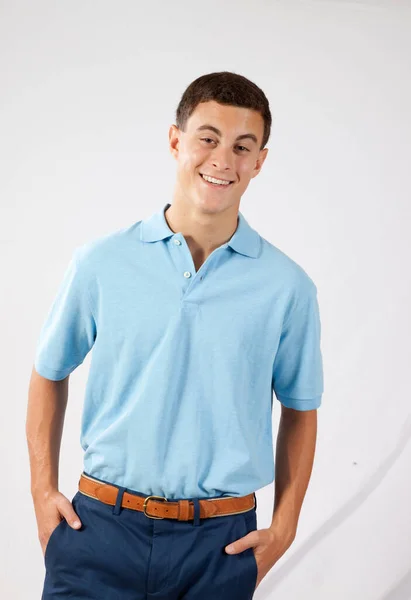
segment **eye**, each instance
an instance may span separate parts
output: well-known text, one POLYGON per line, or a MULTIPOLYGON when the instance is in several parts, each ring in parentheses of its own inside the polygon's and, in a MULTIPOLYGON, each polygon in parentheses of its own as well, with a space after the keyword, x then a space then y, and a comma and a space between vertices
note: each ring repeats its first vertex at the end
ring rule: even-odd
MULTIPOLYGON (((201 138, 200 137, 201 141, 206 141, 204 142, 210 141, 214 143, 214 140, 210 138, 201 138)), ((243 146, 239 145, 237 147, 247 152, 251 151, 249 149, 243 146)))

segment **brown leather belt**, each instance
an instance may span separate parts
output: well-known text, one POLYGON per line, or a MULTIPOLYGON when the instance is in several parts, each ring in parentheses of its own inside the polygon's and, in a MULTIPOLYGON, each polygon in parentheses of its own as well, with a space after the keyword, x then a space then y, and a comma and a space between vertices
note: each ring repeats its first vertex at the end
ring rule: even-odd
MULTIPOLYGON (((194 519, 194 503, 187 499, 171 501, 164 497, 152 495, 145 497, 138 496, 124 491, 121 506, 127 508, 143 512, 148 517, 156 519, 170 518, 185 521, 194 519)), ((255 494, 251 493, 245 496, 204 499, 199 499, 200 518, 211 518, 221 516, 237 514, 249 511, 255 506, 255 494)), ((106 504, 115 506, 119 488, 114 485, 106 484, 81 473, 78 487, 79 491, 87 496, 97 499, 106 504)))

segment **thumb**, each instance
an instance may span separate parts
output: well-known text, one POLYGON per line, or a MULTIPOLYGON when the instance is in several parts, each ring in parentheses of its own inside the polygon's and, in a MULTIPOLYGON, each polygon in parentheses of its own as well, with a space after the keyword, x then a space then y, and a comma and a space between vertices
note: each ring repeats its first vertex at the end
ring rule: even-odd
POLYGON ((74 510, 71 502, 68 500, 64 504, 60 511, 63 516, 67 522, 72 528, 77 529, 81 528, 81 523, 80 519, 74 510))
POLYGON ((246 535, 236 540, 225 547, 225 551, 229 554, 234 554, 242 552, 248 548, 255 546, 255 540, 254 531, 251 531, 246 535))
POLYGON ((241 538, 230 544, 225 547, 226 552, 230 554, 235 554, 243 551, 247 546, 246 547, 246 542, 242 541, 246 538, 241 538))

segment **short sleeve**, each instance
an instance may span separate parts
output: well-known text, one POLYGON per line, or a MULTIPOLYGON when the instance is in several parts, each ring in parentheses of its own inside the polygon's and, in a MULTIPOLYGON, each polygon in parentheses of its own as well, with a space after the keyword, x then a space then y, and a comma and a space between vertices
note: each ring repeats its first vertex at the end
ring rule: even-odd
POLYGON ((37 344, 34 365, 37 372, 45 378, 53 380, 61 380, 68 376, 75 368, 81 364, 92 347, 96 336, 96 323, 93 315, 89 288, 90 280, 78 247, 74 252, 64 274, 57 293, 42 326, 37 344))
POLYGON ((277 352, 274 360, 272 381, 273 389, 278 400, 287 407, 302 411, 315 409, 320 406, 323 390, 323 365, 321 349, 321 326, 316 285, 313 283, 298 292, 283 327, 277 352))

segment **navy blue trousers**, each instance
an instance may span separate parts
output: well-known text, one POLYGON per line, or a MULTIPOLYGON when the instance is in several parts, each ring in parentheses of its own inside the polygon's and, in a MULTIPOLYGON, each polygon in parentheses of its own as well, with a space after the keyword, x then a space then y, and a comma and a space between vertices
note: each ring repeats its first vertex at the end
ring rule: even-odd
MULTIPOLYGON (((195 507, 195 520, 179 521, 175 519, 152 519, 142 512, 121 507, 121 499, 125 488, 119 488, 116 506, 107 505, 78 491, 72 499, 72 504, 82 523, 81 529, 75 530, 63 519, 53 531, 47 544, 44 558, 46 570, 42 600, 62 599, 79 600, 248 600, 253 597, 257 578, 257 567, 253 547, 234 555, 226 553, 225 546, 257 528, 256 506, 245 513, 200 519, 198 499, 193 499, 195 507)), ((127 492, 145 497, 144 494, 127 489, 127 492)))

